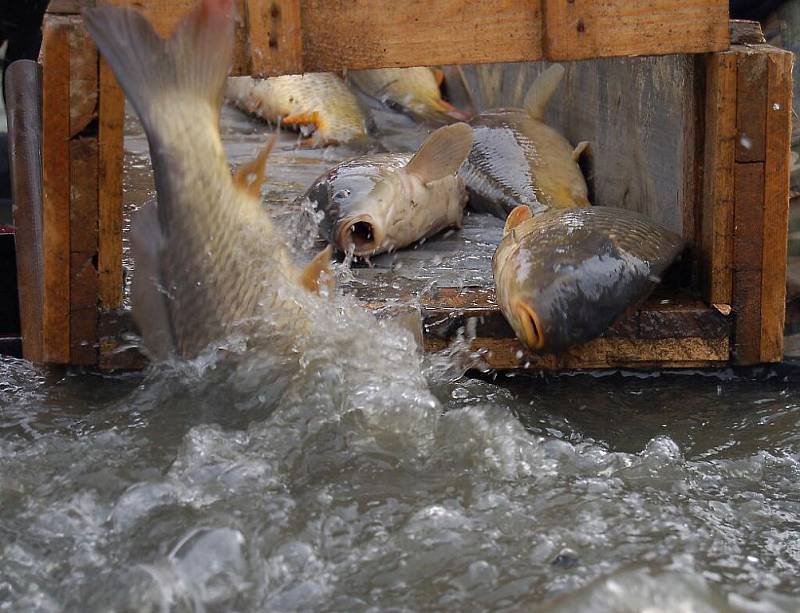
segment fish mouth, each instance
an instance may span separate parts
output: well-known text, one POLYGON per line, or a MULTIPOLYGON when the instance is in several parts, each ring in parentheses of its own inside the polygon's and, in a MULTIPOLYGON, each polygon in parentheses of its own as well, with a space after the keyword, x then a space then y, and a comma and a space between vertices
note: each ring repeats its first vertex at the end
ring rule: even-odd
POLYGON ((521 332, 521 339, 531 350, 539 350, 543 348, 544 344, 544 336, 537 312, 527 304, 520 300, 516 300, 513 305, 512 309, 519 324, 519 332, 521 332))
POLYGON ((353 255, 370 255, 377 251, 383 239, 383 234, 380 228, 371 215, 363 214, 341 221, 338 225, 336 233, 336 242, 344 252, 352 251, 353 255))

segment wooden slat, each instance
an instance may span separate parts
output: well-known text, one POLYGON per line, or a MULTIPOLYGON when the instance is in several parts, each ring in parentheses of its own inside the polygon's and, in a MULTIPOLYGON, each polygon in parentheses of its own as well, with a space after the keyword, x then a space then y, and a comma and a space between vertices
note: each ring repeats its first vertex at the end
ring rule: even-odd
POLYGON ((767 54, 747 47, 737 47, 738 66, 737 89, 737 133, 735 155, 736 162, 763 162, 765 158, 765 146, 767 91, 767 54))
POLYGON ((69 34, 70 45, 69 68, 70 79, 69 86, 70 136, 74 136, 83 130, 97 115, 98 83, 98 61, 96 48, 82 24, 82 19, 75 17, 72 21, 69 34))
POLYGON ((71 285, 70 290, 71 296, 70 325, 70 363, 77 365, 94 365, 97 361, 97 324, 98 316, 97 307, 98 285, 98 274, 94 263, 96 255, 95 251, 89 252, 74 252, 70 254, 71 285))
POLYGON ((544 0, 544 51, 548 60, 564 60, 626 55, 651 55, 681 53, 696 53, 725 50, 729 45, 728 13, 728 0, 705 0, 701 2, 686 2, 682 0, 544 0))
POLYGON ((763 222, 764 249, 762 262, 763 270, 761 293, 761 323, 760 356, 762 362, 774 362, 782 360, 784 331, 788 219, 789 203, 789 166, 792 99, 792 72, 793 54, 787 51, 775 50, 768 55, 768 86, 766 120, 764 211, 763 222))
POLYGON ((70 142, 70 247, 72 252, 91 252, 96 254, 98 245, 98 146, 96 137, 73 138, 70 142))
POLYGON ((736 315, 734 356, 737 362, 744 364, 758 363, 760 359, 761 325, 761 288, 763 235, 764 163, 736 163, 734 171, 734 186, 735 190, 734 217, 732 306, 736 315))
POLYGON ((98 251, 99 295, 101 306, 108 309, 118 308, 122 304, 123 288, 122 257, 122 192, 123 158, 124 96, 105 60, 101 60, 99 78, 99 106, 98 127, 99 135, 98 194, 98 224, 99 238, 98 251))
POLYGON ((736 134, 737 55, 733 51, 709 55, 706 59, 706 92, 704 174, 704 187, 702 203, 700 254, 702 269, 704 298, 711 304, 727 304, 731 302, 734 193, 734 157, 736 134))
POLYGON ((70 54, 68 18, 46 16, 43 26, 43 39, 40 57, 43 69, 42 84, 42 141, 44 286, 43 323, 43 359, 48 362, 65 363, 69 362, 69 254, 70 250, 69 201, 70 196, 69 145, 69 114, 66 110, 70 94, 69 82, 70 54))
POLYGON ((464 63, 532 60, 541 59, 541 15, 539 2, 522 2, 518 0, 497 0, 493 2, 444 0, 433 2, 425 0, 302 0, 302 15, 304 67, 308 71, 464 63))
POLYGON ((303 72, 303 47, 300 0, 274 0, 267 2, 260 0, 245 0, 246 19, 249 45, 250 71, 253 75, 261 75, 291 73, 303 72))

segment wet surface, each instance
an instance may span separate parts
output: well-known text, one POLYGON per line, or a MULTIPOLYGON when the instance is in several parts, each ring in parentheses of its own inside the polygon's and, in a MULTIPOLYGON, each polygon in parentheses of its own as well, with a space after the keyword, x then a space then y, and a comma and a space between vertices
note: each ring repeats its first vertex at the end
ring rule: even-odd
MULTIPOLYGON (((778 372, 651 375, 624 373, 546 377, 532 375, 461 377, 464 354, 417 356, 411 338, 389 324, 379 324, 342 298, 336 320, 320 322, 319 341, 291 372, 247 354, 230 364, 204 356, 191 363, 116 376, 39 369, 21 361, 3 359, 0 368, 0 610, 73 611, 424 610, 795 611, 800 591, 800 433, 799 377, 789 366, 778 372)), ((433 240, 424 248, 380 258, 357 273, 378 282, 459 284, 482 277, 500 223, 475 216, 462 232, 433 240), (476 258, 453 266, 447 273, 448 257, 476 258), (446 243, 470 246, 459 257, 446 243), (393 282, 381 276, 393 262, 393 282)), ((270 163, 267 205, 296 238, 300 256, 316 249, 290 203, 323 170, 351 153, 343 150, 292 151, 293 136, 284 135, 270 163)), ((129 125, 125 205, 129 213, 152 194, 144 139, 129 125)), ((232 162, 248 160, 263 142, 266 128, 228 110, 224 113, 232 162)))

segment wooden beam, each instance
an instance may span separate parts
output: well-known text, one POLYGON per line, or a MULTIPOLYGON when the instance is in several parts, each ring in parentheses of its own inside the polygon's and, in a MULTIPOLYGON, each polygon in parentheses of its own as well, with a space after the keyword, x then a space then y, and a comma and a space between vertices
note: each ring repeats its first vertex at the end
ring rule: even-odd
POLYGON ((98 83, 98 57, 96 48, 78 16, 71 20, 69 32, 69 40, 70 50, 69 61, 70 65, 69 96, 70 137, 75 136, 86 128, 89 123, 97 117, 98 83))
POLYGON ((70 244, 69 204, 70 198, 70 170, 69 159, 70 114, 66 109, 70 96, 70 63, 69 18, 47 15, 43 24, 43 38, 40 56, 42 67, 42 150, 43 212, 44 290, 43 319, 43 359, 48 362, 69 363, 69 328, 70 244))
POLYGON ((792 101, 792 74, 793 56, 791 52, 774 49, 768 56, 768 80, 765 141, 765 166, 762 264, 760 361, 765 362, 775 362, 783 359, 788 221, 789 203, 789 166, 792 101))
POLYGON ((267 2, 260 0, 245 0, 247 31, 249 44, 250 72, 254 75, 261 75, 303 72, 303 45, 300 0, 274 0, 267 2))
POLYGON ((736 47, 739 51, 737 66, 738 73, 737 84, 737 132, 735 154, 735 162, 763 162, 765 158, 765 146, 768 72, 767 67, 767 54, 748 47, 736 47))
POLYGON ((704 0, 696 2, 677 0, 544 0, 544 54, 548 60, 572 60, 596 57, 631 55, 652 55, 682 53, 696 53, 726 50, 729 45, 728 0, 704 0))
POLYGON ((701 261, 702 286, 704 298, 711 304, 729 305, 731 301, 733 244, 734 184, 734 155, 737 130, 736 118, 737 70, 737 54, 731 51, 709 55, 706 59, 706 89, 704 166, 700 245, 699 254, 701 261))
POLYGON ((118 308, 122 305, 123 289, 122 250, 122 225, 123 221, 122 202, 124 104, 124 96, 106 62, 101 59, 99 77, 99 101, 98 134, 99 141, 98 182, 98 226, 99 236, 98 251, 99 295, 101 307, 108 309, 118 308))

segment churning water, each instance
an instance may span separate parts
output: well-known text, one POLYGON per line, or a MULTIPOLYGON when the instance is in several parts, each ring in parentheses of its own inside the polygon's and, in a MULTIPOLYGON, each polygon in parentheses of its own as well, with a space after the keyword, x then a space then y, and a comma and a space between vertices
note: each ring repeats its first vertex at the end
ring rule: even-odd
MULTIPOLYGON (((0 362, 0 611, 330 611, 381 610, 790 611, 800 609, 800 392, 792 374, 735 377, 731 373, 663 375, 461 377, 453 356, 418 357, 411 336, 358 310, 348 298, 337 299, 339 324, 323 321, 318 345, 297 356, 293 368, 230 348, 232 360, 204 356, 191 363, 114 376, 45 370, 11 358, 0 362)), ((290 173, 288 157, 270 165, 271 188, 290 197, 313 179, 317 169, 300 153, 290 173)), ((129 206, 147 187, 143 184, 128 190, 129 206)), ((136 142, 128 164, 136 177, 136 142)))

